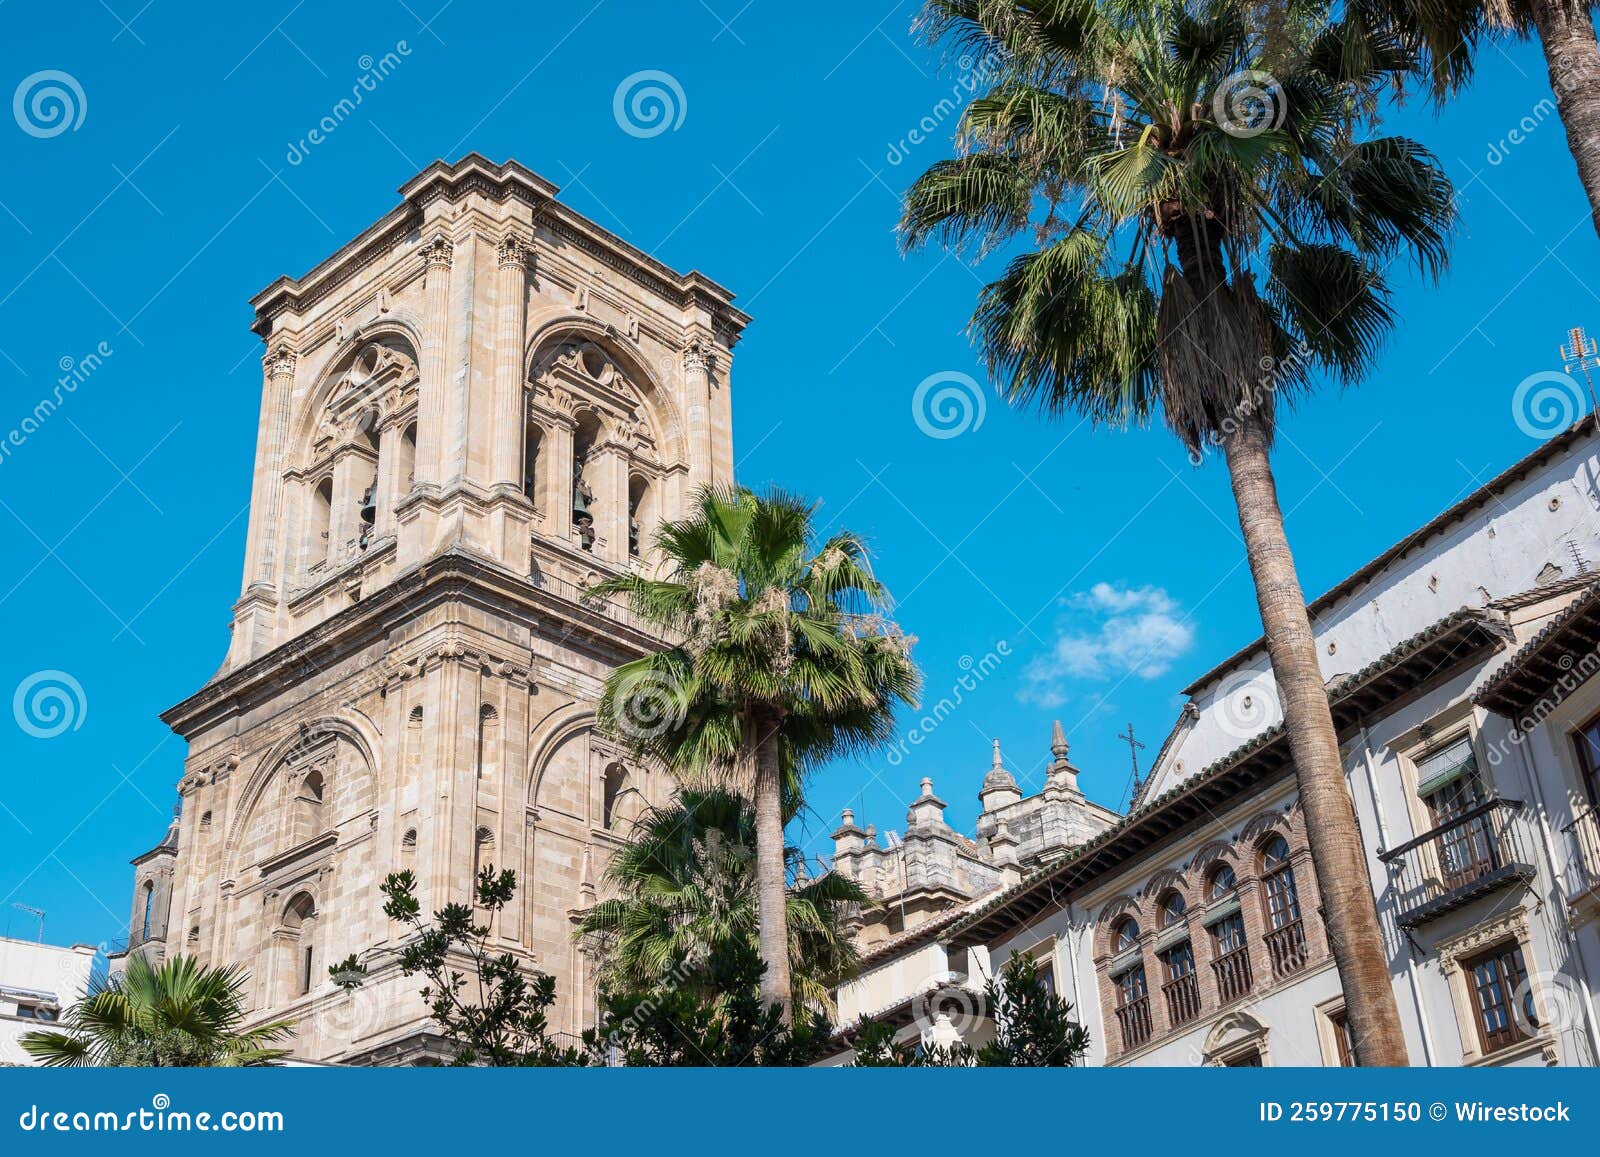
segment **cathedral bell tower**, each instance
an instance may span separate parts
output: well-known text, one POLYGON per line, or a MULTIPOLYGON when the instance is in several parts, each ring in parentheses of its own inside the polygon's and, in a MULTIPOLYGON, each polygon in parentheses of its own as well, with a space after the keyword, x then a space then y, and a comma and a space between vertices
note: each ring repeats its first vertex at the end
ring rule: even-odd
POLYGON ((389 871, 412 869, 427 908, 467 897, 474 869, 488 863, 518 871, 518 902, 495 931, 502 946, 558 979, 557 1030, 576 1033, 593 1024, 593 965, 572 930, 603 884, 604 866, 633 816, 670 795, 670 784, 594 731, 596 698, 611 667, 662 644, 623 608, 579 598, 599 578, 650 566, 654 528, 683 513, 698 487, 732 482, 730 352, 748 318, 704 275, 675 272, 559 203, 555 186, 515 163, 495 164, 474 153, 453 164, 435 162, 401 188, 401 205, 300 279, 280 278, 252 301, 266 354, 243 583, 225 663, 208 684, 162 716, 188 743, 179 818, 166 840, 171 875, 164 950, 249 969, 253 1015, 296 1020, 295 1054, 321 1060, 402 1062, 430 1055, 427 1011, 394 964, 398 932, 383 918, 378 886, 389 871), (368 964, 372 980, 349 995, 330 983, 326 966, 353 953, 368 964))

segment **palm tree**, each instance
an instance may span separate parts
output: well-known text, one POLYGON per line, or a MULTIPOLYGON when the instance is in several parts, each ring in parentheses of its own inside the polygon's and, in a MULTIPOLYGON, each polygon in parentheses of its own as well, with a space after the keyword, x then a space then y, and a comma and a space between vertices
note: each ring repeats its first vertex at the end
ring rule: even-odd
POLYGON ((874 747, 890 738, 895 702, 910 702, 918 683, 907 640, 884 616, 886 591, 870 572, 861 540, 842 530, 817 546, 811 503, 778 491, 762 494, 740 488, 700 491, 688 518, 665 523, 657 534, 662 578, 633 573, 597 584, 590 592, 597 597, 624 596, 639 614, 682 643, 618 667, 609 677, 600 705, 600 722, 644 757, 658 759, 688 787, 723 786, 753 802, 756 846, 755 881, 764 1002, 780 1004, 789 1017, 791 993, 783 805, 786 788, 796 793, 804 772, 822 760, 874 747))
MULTIPOLYGON (((709 965, 721 947, 739 938, 758 948, 755 891, 751 865, 755 850, 755 812, 747 800, 725 791, 683 792, 673 804, 647 811, 636 823, 629 842, 614 855, 606 876, 620 894, 591 908, 581 923, 579 933, 598 936, 604 945, 601 984, 614 991, 649 992, 665 984, 694 990, 707 1000, 719 999, 709 965)), ((797 885, 788 893, 786 909, 793 1005, 833 1013, 829 987, 853 969, 858 953, 842 926, 850 906, 870 902, 856 882, 832 872, 805 880, 800 851, 790 847, 784 856, 797 885)))
POLYGON ((22 1048, 48 1066, 153 1067, 226 1067, 275 1065, 287 1052, 271 1046, 293 1034, 289 1021, 275 1021, 246 1029, 244 987, 248 976, 237 967, 209 967, 182 955, 154 967, 142 956, 133 956, 124 974, 109 981, 97 977, 83 1001, 67 1012, 61 1023, 65 1031, 31 1031, 21 1039, 22 1048))
POLYGON ((1263 75, 1263 35, 1250 5, 1231 0, 932 0, 919 23, 928 39, 1000 61, 994 86, 963 110, 959 156, 933 164, 908 190, 901 229, 908 249, 934 239, 988 249, 1023 236, 1035 243, 982 290, 971 327, 991 373, 1009 399, 1054 414, 1074 410, 1100 423, 1145 422, 1158 410, 1197 462, 1217 448, 1227 463, 1296 770, 1334 952, 1364 1063, 1404 1064, 1406 1055, 1368 878, 1305 602, 1289 549, 1269 458, 1278 401, 1309 389, 1318 368, 1349 384, 1360 379, 1395 321, 1384 273, 1396 258, 1411 257, 1428 277, 1442 272, 1453 222, 1452 189, 1435 158, 1412 140, 1367 135, 1379 90, 1415 64, 1403 44, 1293 8, 1275 31, 1296 41, 1276 79, 1263 75))
POLYGON ((1558 113, 1588 199, 1595 228, 1600 234, 1600 48, 1592 16, 1593 0, 1359 0, 1373 23, 1398 28, 1419 47, 1418 62, 1430 76, 1434 95, 1440 97, 1470 79, 1476 47, 1485 36, 1538 37, 1545 58, 1558 113))

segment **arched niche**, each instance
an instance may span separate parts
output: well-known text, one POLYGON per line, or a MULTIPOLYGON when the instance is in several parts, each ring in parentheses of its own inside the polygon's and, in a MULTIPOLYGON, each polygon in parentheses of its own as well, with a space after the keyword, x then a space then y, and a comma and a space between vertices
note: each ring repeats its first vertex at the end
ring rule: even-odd
POLYGON ((420 378, 418 344, 411 333, 397 329, 368 333, 350 343, 334 357, 304 401, 294 424, 293 444, 297 447, 302 466, 309 465, 320 447, 335 439, 364 440, 378 428, 415 406, 417 385, 420 378))
POLYGON ((301 577, 325 565, 336 567, 367 551, 375 541, 393 530, 395 505, 410 491, 416 468, 416 422, 419 378, 417 347, 407 335, 392 332, 366 336, 348 343, 311 390, 292 433, 290 463, 304 481, 298 489, 301 577))
POLYGON ((235 878, 292 850, 323 838, 371 812, 375 804, 375 770, 370 739, 351 723, 341 720, 323 720, 307 725, 266 754, 246 785, 226 848, 226 878, 235 878))

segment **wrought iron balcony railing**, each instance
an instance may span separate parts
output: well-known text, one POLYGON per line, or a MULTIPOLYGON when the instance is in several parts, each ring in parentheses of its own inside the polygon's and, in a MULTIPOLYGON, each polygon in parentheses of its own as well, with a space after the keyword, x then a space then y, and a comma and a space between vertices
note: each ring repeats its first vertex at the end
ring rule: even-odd
POLYGON ((1168 1016, 1168 1025, 1176 1026, 1198 1017, 1200 1010, 1200 999, 1197 977, 1193 972, 1168 981, 1163 987, 1168 1016))
POLYGON ((1579 814, 1575 820, 1561 829, 1566 862, 1563 874, 1563 890, 1569 901, 1574 901, 1582 897, 1600 895, 1600 809, 1590 807, 1579 814))
POLYGON ((1303 921, 1297 919, 1267 933, 1264 937, 1271 963, 1274 978, 1280 978, 1297 971, 1307 964, 1309 956, 1303 921))
POLYGON ((1149 1040, 1152 1032, 1151 1010, 1148 996, 1142 996, 1116 1009, 1116 1016, 1120 1026, 1123 1050, 1130 1050, 1149 1040))
POLYGON ((1252 985, 1252 975, 1249 953, 1247 947, 1240 947, 1218 957, 1211 964, 1216 980, 1220 1000, 1225 1004, 1247 995, 1252 985))
POLYGON ((1526 883, 1534 878, 1535 870, 1518 817, 1523 801, 1495 798, 1470 808, 1447 822, 1379 856, 1391 871, 1391 881, 1397 901, 1397 920, 1402 927, 1415 927, 1501 888, 1526 883))

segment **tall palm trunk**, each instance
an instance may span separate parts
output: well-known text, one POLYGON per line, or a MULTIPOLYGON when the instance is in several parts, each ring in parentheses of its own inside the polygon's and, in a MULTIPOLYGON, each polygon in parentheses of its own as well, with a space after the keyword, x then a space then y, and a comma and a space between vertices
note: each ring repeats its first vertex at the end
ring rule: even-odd
POLYGON ((1600 46, 1586 0, 1529 0, 1530 15, 1541 40, 1558 111, 1589 202, 1595 227, 1600 234, 1600 46))
POLYGON ((1316 643, 1284 529, 1264 429, 1249 420, 1223 444, 1295 768, 1311 852, 1359 1063, 1382 1066, 1407 1065, 1408 1057, 1383 947, 1365 856, 1343 770, 1327 694, 1317 658, 1316 643))
POLYGON ((791 1022, 791 978, 789 950, 784 826, 782 812, 783 781, 779 736, 781 717, 775 712, 758 713, 753 722, 756 759, 753 806, 755 814, 756 858, 754 868, 757 904, 759 950, 766 967, 762 978, 761 994, 764 1005, 780 1004, 785 1024, 791 1022))

